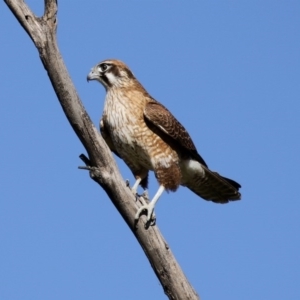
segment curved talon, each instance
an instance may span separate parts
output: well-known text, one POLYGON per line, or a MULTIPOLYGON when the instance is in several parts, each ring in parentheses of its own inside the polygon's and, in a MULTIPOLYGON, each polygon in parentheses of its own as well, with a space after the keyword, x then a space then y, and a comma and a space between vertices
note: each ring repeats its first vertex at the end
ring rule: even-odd
POLYGON ((145 228, 146 229, 150 226, 155 226, 156 224, 156 217, 154 212, 151 219, 148 223, 147 221, 147 225, 146 223, 145 228))
POLYGON ((137 223, 141 215, 144 211, 146 211, 147 221, 145 225, 146 230, 149 226, 153 226, 156 224, 156 220, 154 210, 155 205, 159 198, 163 192, 165 188, 161 185, 150 203, 142 205, 138 210, 135 215, 135 225, 137 225, 137 223))
POLYGON ((154 205, 151 203, 143 205, 138 209, 138 210, 135 215, 135 220, 138 221, 142 213, 145 211, 147 212, 146 214, 147 218, 147 222, 152 221, 154 218, 155 220, 154 205))

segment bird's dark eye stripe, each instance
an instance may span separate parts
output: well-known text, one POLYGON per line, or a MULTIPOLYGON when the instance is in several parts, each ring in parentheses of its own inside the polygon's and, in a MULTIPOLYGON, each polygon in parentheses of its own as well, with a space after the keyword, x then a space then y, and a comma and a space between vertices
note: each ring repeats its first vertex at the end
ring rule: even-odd
POLYGON ((104 73, 101 77, 102 79, 106 84, 106 85, 110 87, 111 85, 111 84, 105 74, 104 73))

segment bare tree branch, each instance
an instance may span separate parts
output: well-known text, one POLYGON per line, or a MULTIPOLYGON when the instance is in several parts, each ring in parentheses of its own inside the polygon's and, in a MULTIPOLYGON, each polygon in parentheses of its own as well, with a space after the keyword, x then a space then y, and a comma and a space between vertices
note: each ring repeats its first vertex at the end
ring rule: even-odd
POLYGON ((81 157, 86 164, 92 178, 95 181, 104 189, 115 206, 137 239, 145 253, 154 271, 162 285, 165 293, 171 299, 200 299, 192 287, 185 276, 162 235, 157 226, 152 226, 147 230, 144 228, 146 221, 144 217, 140 217, 139 227, 135 229, 134 216, 138 206, 134 196, 123 180, 119 172, 115 162, 109 149, 96 128, 92 123, 79 98, 59 51, 56 40, 56 32, 57 22, 56 18, 57 10, 57 0, 45 0, 45 8, 44 15, 40 18, 34 15, 27 5, 21 0, 4 0, 4 1, 33 41, 39 53, 42 62, 46 70, 59 101, 72 127, 88 153, 89 158, 83 156, 81 157))

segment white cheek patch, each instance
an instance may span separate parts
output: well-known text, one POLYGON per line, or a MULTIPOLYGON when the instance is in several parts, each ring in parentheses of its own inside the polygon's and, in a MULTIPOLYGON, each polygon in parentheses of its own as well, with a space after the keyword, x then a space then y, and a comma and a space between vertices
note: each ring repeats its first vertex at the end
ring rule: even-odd
POLYGON ((112 85, 116 85, 118 82, 118 80, 115 75, 109 72, 108 71, 105 75, 108 79, 111 84, 112 85))

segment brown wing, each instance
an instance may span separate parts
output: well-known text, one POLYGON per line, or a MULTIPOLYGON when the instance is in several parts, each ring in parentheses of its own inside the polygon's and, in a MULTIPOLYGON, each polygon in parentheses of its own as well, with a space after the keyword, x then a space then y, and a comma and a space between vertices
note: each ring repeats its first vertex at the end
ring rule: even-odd
POLYGON ((207 165, 200 155, 199 155, 193 142, 190 136, 186 130, 174 116, 172 115, 170 111, 161 104, 157 102, 149 102, 146 106, 144 111, 144 115, 145 119, 155 126, 159 130, 165 134, 173 140, 177 145, 185 150, 185 152, 189 153, 190 157, 196 160, 203 165, 207 167, 207 165))
POLYGON ((205 162, 198 153, 192 140, 188 133, 185 129, 168 110, 161 104, 157 102, 151 102, 146 105, 144 112, 145 119, 151 124, 155 126, 157 134, 165 135, 169 138, 168 142, 175 142, 177 146, 183 148, 184 152, 189 154, 190 158, 194 159, 204 166, 203 168, 205 175, 201 172, 191 172, 191 178, 183 185, 185 185, 202 198, 218 203, 226 203, 233 200, 238 200, 242 197, 238 191, 240 184, 231 179, 224 177, 213 171, 209 170, 205 162))

